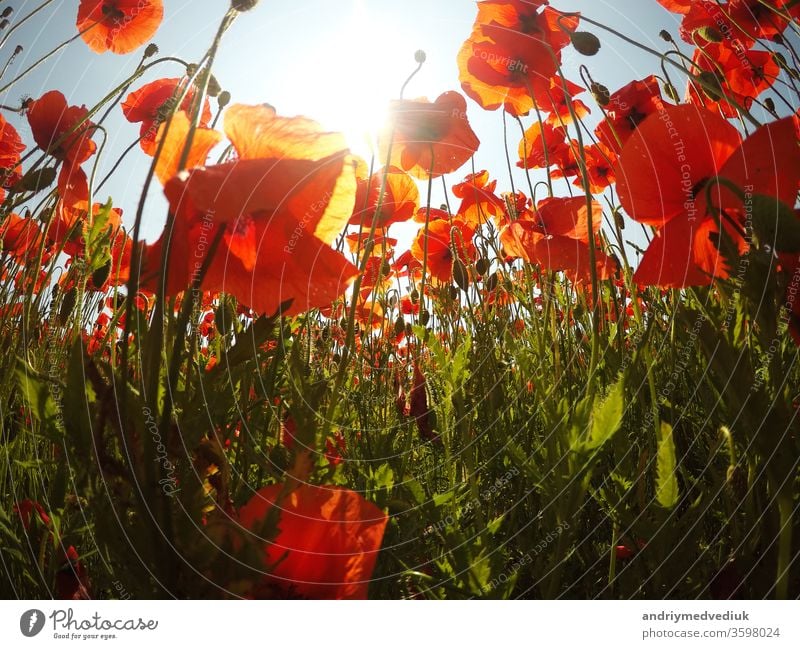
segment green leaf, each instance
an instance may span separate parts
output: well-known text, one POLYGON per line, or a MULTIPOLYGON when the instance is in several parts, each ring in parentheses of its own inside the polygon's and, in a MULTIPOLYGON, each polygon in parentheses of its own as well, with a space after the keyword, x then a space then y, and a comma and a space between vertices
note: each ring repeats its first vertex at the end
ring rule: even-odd
POLYGON ((608 441, 620 428, 624 411, 624 382, 621 377, 612 387, 604 400, 593 409, 590 438, 588 445, 589 449, 595 449, 600 447, 608 441))
POLYGON ((54 384, 52 393, 49 384, 32 374, 21 361, 16 371, 17 384, 22 395, 24 405, 33 417, 43 425, 43 433, 54 438, 59 438, 61 434, 53 434, 60 431, 60 420, 58 408, 52 394, 61 389, 54 384))
POLYGON ((771 196, 759 195, 753 195, 750 204, 753 228, 756 235, 761 243, 769 246, 779 252, 790 252, 800 250, 800 221, 791 208, 771 196))
POLYGON ((663 507, 670 509, 677 504, 679 497, 678 483, 676 473, 676 456, 672 426, 662 421, 660 437, 658 444, 656 494, 656 500, 663 507))

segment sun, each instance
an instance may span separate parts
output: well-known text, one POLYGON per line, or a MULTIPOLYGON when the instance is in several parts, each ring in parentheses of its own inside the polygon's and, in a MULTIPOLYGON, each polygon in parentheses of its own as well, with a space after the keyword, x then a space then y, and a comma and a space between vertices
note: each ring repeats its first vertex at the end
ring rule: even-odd
POLYGON ((309 48, 303 60, 297 62, 298 69, 302 69, 308 82, 298 85, 298 104, 314 108, 307 115, 319 121, 325 128, 343 133, 354 153, 368 159, 376 151, 376 140, 386 118, 389 102, 398 97, 401 85, 410 72, 415 48, 410 38, 397 30, 374 9, 368 9, 364 0, 354 0, 349 14, 343 18, 342 29, 329 30, 330 36, 322 39, 309 48))

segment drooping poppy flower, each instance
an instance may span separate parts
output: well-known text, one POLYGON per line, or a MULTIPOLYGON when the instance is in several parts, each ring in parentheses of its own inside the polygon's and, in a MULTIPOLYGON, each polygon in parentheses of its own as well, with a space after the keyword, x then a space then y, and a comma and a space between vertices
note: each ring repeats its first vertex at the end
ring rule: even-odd
POLYGON ((629 137, 648 116, 661 110, 664 105, 659 84, 655 76, 651 75, 644 79, 633 81, 611 94, 606 109, 607 117, 594 129, 599 141, 614 152, 619 152, 629 137))
POLYGON ((477 150, 480 142, 470 126, 466 115, 466 102, 462 95, 452 90, 442 94, 432 103, 425 99, 393 101, 391 105, 389 122, 381 137, 381 156, 385 160, 392 141, 391 164, 421 179, 436 177, 455 171, 468 161, 477 150))
POLYGON ((749 111, 756 97, 771 87, 780 73, 780 69, 770 52, 753 50, 737 50, 721 43, 712 43, 694 52, 693 60, 697 73, 711 73, 718 88, 712 91, 698 87, 690 80, 688 84, 688 101, 722 113, 726 117, 737 117, 738 110, 727 100, 729 98, 749 111))
POLYGON ((524 136, 520 141, 518 150, 520 159, 517 163, 517 167, 532 169, 550 167, 566 155, 565 147, 566 131, 563 127, 554 127, 549 124, 536 121, 525 131, 524 136))
POLYGON ((259 313, 275 313, 280 305, 291 300, 291 305, 284 313, 295 314, 328 304, 341 295, 358 270, 330 246, 352 214, 356 187, 355 173, 342 135, 323 132, 317 123, 305 118, 279 118, 270 106, 230 106, 225 117, 225 130, 239 157, 235 160, 182 173, 168 181, 164 189, 175 217, 173 232, 167 232, 146 250, 144 287, 154 287, 164 244, 171 241, 169 269, 165 281, 166 294, 174 295, 186 289, 199 272, 213 241, 219 240, 219 246, 202 283, 205 290, 229 292, 259 313))
MULTIPOLYGON (((166 120, 172 109, 176 100, 182 93, 187 82, 186 78, 167 78, 153 81, 130 93, 121 106, 125 118, 131 123, 141 123, 140 132, 140 147, 149 155, 154 155, 156 148, 156 139, 161 123, 166 120)), ((197 94, 195 87, 191 85, 188 89, 179 109, 189 113, 197 94)), ((208 99, 205 99, 200 120, 200 127, 207 127, 211 120, 211 111, 208 99)))
POLYGON ((427 241, 427 271, 435 278, 441 282, 450 282, 453 277, 453 264, 457 258, 462 264, 468 264, 474 259, 476 250, 473 242, 474 228, 460 220, 455 219, 451 222, 440 220, 430 223, 426 233, 425 228, 421 228, 411 247, 412 254, 421 264, 425 258, 425 246, 427 241))
POLYGON ((458 56, 459 78, 465 92, 485 109, 494 110, 502 106, 512 115, 519 116, 527 114, 536 102, 547 111, 547 95, 552 77, 556 75, 561 51, 569 42, 569 32, 577 28, 578 16, 565 16, 548 7, 539 12, 542 3, 479 2, 479 13, 471 35, 462 46, 458 56))
MULTIPOLYGON (((553 271, 563 271, 574 280, 588 279, 591 275, 591 259, 589 246, 588 207, 584 195, 573 198, 550 197, 539 202, 535 214, 528 213, 505 227, 501 233, 501 241, 506 253, 553 271)), ((595 248, 595 261, 598 279, 608 279, 616 269, 616 263, 600 249, 595 248)), ((599 233, 602 217, 602 208, 596 201, 592 201, 592 232, 599 233)))
POLYGON ((428 404, 426 378, 416 362, 413 369, 413 382, 409 397, 408 414, 414 419, 421 437, 425 442, 435 442, 440 441, 440 436, 434 431, 433 424, 433 418, 434 414, 428 404))
POLYGON ((748 248, 744 235, 746 205, 729 189, 720 184, 710 184, 715 177, 724 178, 751 195, 767 195, 793 207, 800 181, 800 156, 793 117, 781 119, 760 128, 744 141, 736 128, 719 115, 693 105, 667 106, 663 115, 653 115, 642 123, 623 148, 616 170, 617 188, 622 206, 631 217, 642 223, 658 226, 660 230, 644 254, 634 278, 640 284, 673 287, 709 284, 714 277, 729 277, 730 267, 713 240, 720 239, 718 221, 722 221, 727 235, 742 255, 748 248), (708 191, 714 210, 709 209, 708 191))
POLYGON ((14 127, 6 121, 4 117, 0 114, 0 203, 5 199, 5 190, 15 184, 21 178, 20 155, 25 148, 19 135, 14 127))
POLYGON ((120 55, 132 52, 149 40, 156 32, 163 19, 163 0, 80 0, 76 24, 82 38, 92 51, 99 53, 111 51, 120 55))
POLYGON ((85 106, 69 106, 63 94, 57 91, 49 91, 36 100, 29 102, 26 113, 33 137, 37 145, 62 163, 58 178, 58 189, 62 200, 69 205, 88 198, 88 180, 80 165, 91 157, 97 148, 91 138, 94 132, 94 125, 87 119, 88 111, 85 106))
POLYGON ((497 217, 501 214, 504 207, 503 200, 495 194, 497 180, 489 181, 489 172, 484 170, 477 173, 468 175, 464 182, 456 184, 452 188, 453 194, 462 200, 455 216, 475 228, 485 223, 489 217, 497 217))
POLYGON ((387 170, 381 170, 370 177, 358 180, 354 212, 348 223, 352 225, 357 225, 370 230, 380 201, 380 208, 375 227, 386 228, 394 223, 403 222, 412 218, 419 205, 419 191, 415 181, 408 174, 396 167, 391 167, 387 170), (380 194, 385 181, 385 187, 382 200, 380 194))
POLYGON ((366 599, 388 517, 383 511, 354 491, 335 486, 301 485, 277 502, 285 486, 279 484, 261 488, 239 512, 240 521, 245 528, 256 531, 274 506, 280 510, 277 536, 266 544, 264 562, 269 574, 264 577, 264 589, 269 595, 313 599, 366 599))

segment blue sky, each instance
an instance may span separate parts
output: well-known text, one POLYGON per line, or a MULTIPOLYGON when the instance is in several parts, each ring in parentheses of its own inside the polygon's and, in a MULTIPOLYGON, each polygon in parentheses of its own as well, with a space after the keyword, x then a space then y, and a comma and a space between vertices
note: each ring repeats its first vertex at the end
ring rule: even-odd
MULTIPOLYGON (((284 115, 307 114, 331 128, 355 131, 359 125, 370 126, 387 100, 397 95, 400 85, 414 67, 413 52, 422 48, 427 54, 427 62, 406 93, 408 97, 428 96, 431 100, 446 90, 459 90, 456 52, 470 32, 476 12, 474 1, 460 0, 264 0, 252 11, 241 15, 224 39, 214 72, 224 88, 231 92, 233 102, 253 103, 268 102, 284 115)), ((15 106, 25 96, 37 97, 51 89, 61 90, 71 103, 92 105, 135 69, 142 50, 126 56, 93 54, 79 38, 0 96, 0 103, 15 106)), ((153 40, 163 55, 174 55, 189 61, 197 60, 206 50, 228 3, 223 0, 165 0, 165 20, 153 40)), ((553 7, 568 11, 580 11, 660 50, 663 45, 657 34, 663 27, 677 33, 677 20, 653 0, 553 0, 553 7)), ((51 48, 75 35, 78 0, 56 0, 10 36, 2 60, 19 44, 25 49, 2 79, 2 86, 51 48)), ((657 61, 633 47, 593 29, 602 40, 602 50, 596 57, 582 57, 568 47, 564 53, 564 66, 569 78, 580 82, 576 66, 587 64, 594 78, 612 89, 657 70, 657 61)), ((502 139, 502 117, 499 111, 487 112, 468 99, 468 117, 482 144, 475 157, 475 169, 489 168, 501 191, 510 190, 502 139)), ((138 147, 96 198, 103 201, 110 195, 125 212, 128 221, 134 214, 149 160, 138 147)), ((118 108, 107 122, 108 140, 97 171, 100 178, 113 165, 121 151, 137 137, 137 126, 124 121, 118 108)), ((144 236, 153 240, 164 222, 166 205, 155 182, 145 210, 144 236)), ((181 66, 171 63, 160 66, 134 85, 134 89, 151 79, 181 75, 181 66)), ((38 6, 38 2, 15 3, 15 20, 38 6)), ((511 121, 509 145, 514 156, 519 138, 518 127, 511 121)), ((30 143, 26 121, 6 114, 30 143)), ((468 165, 450 177, 448 184, 456 183, 470 170, 468 165)), ((519 187, 527 186, 519 169, 514 178, 519 187)), ((437 187, 434 204, 441 203, 441 189, 437 187)))

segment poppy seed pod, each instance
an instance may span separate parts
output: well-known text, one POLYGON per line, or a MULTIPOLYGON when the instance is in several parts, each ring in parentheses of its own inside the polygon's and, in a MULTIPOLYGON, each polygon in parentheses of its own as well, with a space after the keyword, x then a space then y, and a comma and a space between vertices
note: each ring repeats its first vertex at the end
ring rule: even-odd
POLYGON ((713 27, 709 26, 702 26, 696 30, 696 34, 698 35, 707 41, 714 43, 718 43, 723 40, 723 36, 721 32, 717 29, 713 27))
POLYGON ((235 10, 241 13, 249 11, 257 5, 259 0, 231 0, 231 7, 235 10))
POLYGON ((415 52, 414 57, 416 62, 420 64, 424 63, 426 60, 426 55, 425 51, 420 49, 415 52))
POLYGON ((571 33, 571 41, 574 48, 580 53, 586 56, 594 56, 599 50, 601 45, 599 40, 593 33, 582 31, 571 33))
POLYGON ((217 100, 219 108, 222 108, 228 105, 231 99, 230 92, 226 91, 221 91, 217 97, 217 100))
POLYGON ((593 82, 590 87, 590 91, 598 105, 605 106, 609 104, 610 100, 610 91, 606 86, 595 82, 593 82))

